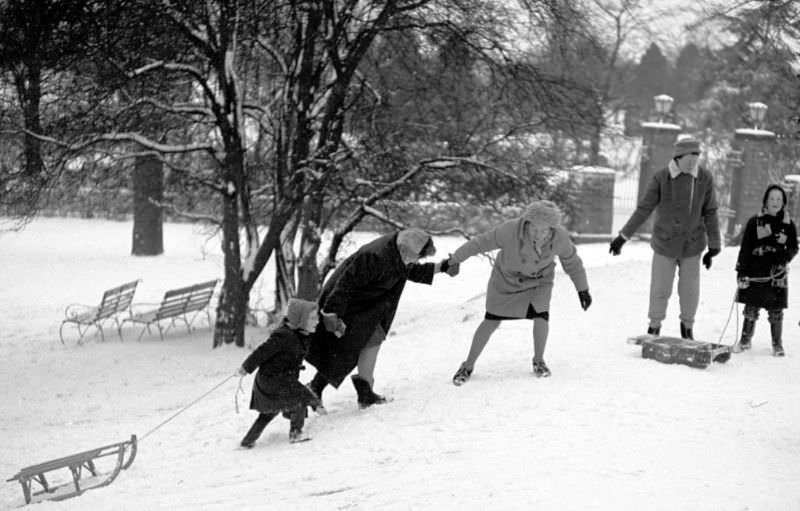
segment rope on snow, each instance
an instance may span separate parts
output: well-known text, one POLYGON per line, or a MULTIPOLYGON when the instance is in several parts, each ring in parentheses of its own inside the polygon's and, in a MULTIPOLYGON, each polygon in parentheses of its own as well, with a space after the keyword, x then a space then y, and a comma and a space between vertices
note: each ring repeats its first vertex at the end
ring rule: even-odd
POLYGON ((157 430, 194 405, 206 397, 238 374, 232 374, 216 385, 208 391, 187 405, 183 407, 143 435, 139 438, 139 442, 157 430))

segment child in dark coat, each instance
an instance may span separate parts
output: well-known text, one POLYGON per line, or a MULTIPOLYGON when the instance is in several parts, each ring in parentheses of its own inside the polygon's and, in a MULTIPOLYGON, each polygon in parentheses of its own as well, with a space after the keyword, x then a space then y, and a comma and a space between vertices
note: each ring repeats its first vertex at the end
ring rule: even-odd
POLYGON ((280 413, 290 420, 290 439, 292 443, 311 439, 302 432, 308 406, 317 407, 321 405, 319 398, 298 380, 303 360, 308 350, 310 333, 314 332, 319 322, 318 305, 314 302, 290 298, 282 325, 274 330, 265 342, 256 348, 246 359, 238 370, 239 375, 249 374, 258 369, 253 386, 250 408, 259 412, 259 415, 241 442, 242 447, 251 449, 269 422, 280 413))
POLYGON ((779 185, 770 185, 766 190, 763 198, 761 211, 749 219, 743 232, 736 268, 738 285, 737 301, 744 304, 744 323, 740 340, 733 348, 733 352, 740 352, 750 348, 756 322, 761 308, 767 311, 771 332, 773 355, 784 356, 782 340, 783 309, 787 308, 788 296, 788 264, 798 252, 797 229, 786 210, 787 200, 785 191, 779 185))

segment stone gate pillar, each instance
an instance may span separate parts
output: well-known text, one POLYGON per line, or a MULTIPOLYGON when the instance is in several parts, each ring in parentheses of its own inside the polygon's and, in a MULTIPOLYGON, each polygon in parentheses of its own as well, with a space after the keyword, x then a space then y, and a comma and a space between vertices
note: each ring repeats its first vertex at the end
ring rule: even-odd
POLYGON ((776 133, 758 128, 766 111, 766 106, 761 103, 751 103, 749 106, 755 127, 751 129, 736 129, 727 161, 728 168, 732 177, 731 190, 731 208, 733 212, 733 219, 729 222, 726 235, 730 238, 735 238, 748 219, 760 210, 764 191, 769 184, 781 184, 783 176, 774 175, 772 170, 774 159, 773 155, 776 133))
MULTIPOLYGON (((637 197, 637 204, 642 198, 653 174, 658 170, 666 166, 671 158, 678 135, 681 131, 681 127, 677 124, 658 122, 643 122, 642 126, 643 130, 643 141, 637 197)), ((637 232, 641 234, 652 232, 652 216, 643 224, 637 232)))

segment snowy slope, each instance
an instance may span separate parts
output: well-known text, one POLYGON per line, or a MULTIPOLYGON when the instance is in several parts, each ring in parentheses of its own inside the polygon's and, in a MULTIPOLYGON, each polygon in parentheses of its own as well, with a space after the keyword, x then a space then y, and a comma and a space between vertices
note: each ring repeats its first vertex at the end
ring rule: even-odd
MULTIPOLYGON (((530 375, 531 341, 530 321, 508 322, 497 331, 467 384, 456 389, 449 380, 466 354, 473 331, 483 314, 483 294, 490 267, 477 257, 464 264, 458 278, 437 275, 433 286, 408 284, 390 337, 380 353, 375 390, 395 397, 393 403, 358 411, 350 382, 324 393, 329 416, 311 416, 306 427, 313 441, 294 445, 287 442, 288 420, 275 419, 252 451, 238 450, 238 442, 256 415, 247 408, 252 377, 247 377, 235 412, 237 378, 229 378, 248 352, 228 345, 214 351, 206 324, 190 335, 177 327, 162 342, 157 335, 121 342, 112 331, 104 343, 95 338, 79 346, 62 347, 57 332, 66 304, 97 302, 103 289, 141 277, 136 302, 157 302, 166 289, 221 276, 219 242, 191 225, 165 225, 165 256, 153 258, 128 257, 131 224, 71 219, 40 219, 21 232, 0 234, 0 473, 6 479, 27 465, 144 434, 135 463, 112 484, 66 501, 41 503, 29 509, 87 510, 428 509, 655 510, 800 510, 800 434, 800 401, 795 396, 800 373, 798 277, 790 275, 790 303, 785 322, 787 357, 778 360, 769 355, 769 332, 765 317, 757 324, 753 350, 703 370, 648 361, 625 338, 645 331, 650 249, 645 243, 630 243, 613 259, 604 244, 578 246, 588 270, 594 305, 583 313, 569 279, 559 271, 551 310, 551 332, 546 357, 554 377, 539 381, 530 375), (219 388, 165 424, 158 425, 219 384, 219 388)), ((736 249, 727 248, 702 275, 702 296, 695 333, 698 338, 718 342, 731 310, 736 249)), ((18 483, 0 484, 0 509, 23 504, 18 483)), ((677 301, 674 297, 663 333, 678 332, 677 301)), ((439 257, 458 245, 458 239, 438 239, 439 257)), ((734 315, 722 342, 733 343, 737 321, 734 315)), ((258 344, 264 332, 253 327, 247 334, 250 344, 258 344)), ((269 277, 258 291, 269 304, 269 277)))

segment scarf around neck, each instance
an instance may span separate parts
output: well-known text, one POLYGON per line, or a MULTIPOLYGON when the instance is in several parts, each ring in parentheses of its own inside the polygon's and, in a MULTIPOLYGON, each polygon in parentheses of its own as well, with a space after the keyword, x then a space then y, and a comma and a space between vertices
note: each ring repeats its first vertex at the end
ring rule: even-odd
MULTIPOLYGON (((679 167, 674 159, 669 162, 668 166, 668 170, 671 178, 674 179, 683 172, 679 167)), ((698 163, 696 163, 688 172, 684 172, 695 178, 699 177, 698 176, 698 163)))

